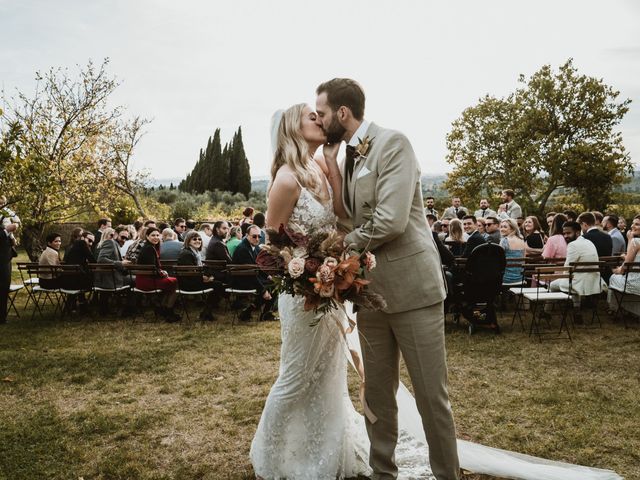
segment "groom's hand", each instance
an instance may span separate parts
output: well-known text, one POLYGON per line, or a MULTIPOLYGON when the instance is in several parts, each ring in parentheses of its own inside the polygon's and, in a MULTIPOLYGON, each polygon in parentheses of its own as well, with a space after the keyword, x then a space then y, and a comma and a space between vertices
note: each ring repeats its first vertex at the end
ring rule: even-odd
POLYGON ((323 154, 326 160, 331 160, 337 164, 337 156, 339 148, 340 148, 341 142, 330 144, 324 144, 323 149, 323 154))

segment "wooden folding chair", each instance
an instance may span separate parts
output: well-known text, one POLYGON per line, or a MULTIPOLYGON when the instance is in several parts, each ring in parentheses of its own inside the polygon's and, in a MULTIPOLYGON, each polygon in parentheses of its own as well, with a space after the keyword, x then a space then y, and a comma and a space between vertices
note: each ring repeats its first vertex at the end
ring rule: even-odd
POLYGON ((93 292, 99 296, 107 295, 109 297, 127 297, 131 292, 131 288, 130 283, 118 286, 118 283, 116 275, 116 266, 112 263, 89 263, 88 266, 89 270, 92 274, 94 280, 94 284, 92 288, 93 292), (96 283, 98 283, 104 286, 96 286, 96 283), (112 285, 112 287, 105 286, 103 285, 112 285))
POLYGON ((63 286, 59 287, 59 292, 61 299, 61 303, 62 307, 60 311, 61 319, 63 315, 72 313, 70 309, 71 303, 67 300, 71 297, 76 297, 82 294, 87 293, 91 294, 91 289, 89 284, 87 288, 71 288, 65 287, 65 279, 74 277, 83 276, 86 274, 80 265, 68 264, 63 264, 59 266, 59 276, 63 286))
POLYGON ((195 296, 199 296, 205 301, 205 296, 211 294, 214 290, 212 286, 199 290, 186 290, 181 287, 181 283, 188 279, 201 278, 204 274, 204 266, 184 265, 177 265, 173 267, 174 269, 174 273, 178 281, 178 288, 177 293, 183 309, 186 315, 188 320, 190 320, 186 299, 195 296))
MULTIPOLYGON (((37 282, 31 282, 31 287, 32 299, 34 303, 31 319, 35 317, 36 310, 42 317, 44 308, 48 301, 54 309, 55 316, 60 308, 61 296, 60 288, 44 288, 37 282)), ((47 278, 45 277, 57 278, 62 270, 61 266, 41 265, 34 263, 28 263, 25 267, 30 278, 47 278)))
POLYGON ((18 292, 24 288, 24 284, 11 284, 9 288, 8 297, 8 304, 7 309, 9 314, 13 310, 17 318, 21 318, 20 317, 19 313, 15 305, 15 299, 18 292))
MULTIPOLYGON (((253 302, 258 293, 256 289, 239 289, 234 287, 234 280, 244 278, 257 277, 259 270, 257 266, 253 264, 227 264, 226 269, 228 276, 229 285, 224 291, 229 295, 228 300, 229 307, 231 310, 232 301, 238 301, 242 298, 246 298, 253 302)), ((233 309, 232 325, 234 325, 238 317, 238 309, 233 309)))
POLYGON ((572 267, 548 266, 546 267, 536 267, 534 277, 538 285, 550 285, 553 280, 564 279, 568 280, 568 292, 561 291, 555 292, 539 289, 535 292, 524 294, 524 298, 528 299, 532 306, 531 313, 531 320, 529 336, 536 335, 541 342, 544 335, 551 339, 565 339, 562 335, 563 329, 566 330, 568 340, 572 341, 567 322, 568 309, 572 307, 572 298, 571 294, 572 280, 572 267), (540 323, 540 316, 537 314, 539 309, 544 309, 544 305, 551 303, 559 303, 564 306, 561 317, 559 332, 546 331, 542 331, 540 323))
POLYGON ((33 287, 39 284, 39 279, 36 275, 35 277, 31 276, 27 267, 30 265, 38 265, 38 262, 18 262, 17 264, 23 285, 27 294, 27 299, 23 308, 26 310, 30 303, 34 302, 35 298, 33 292, 33 287))
POLYGON ((511 327, 513 328, 517 317, 521 326, 523 332, 526 331, 524 320, 522 313, 525 298, 524 293, 535 293, 539 291, 544 292, 548 290, 542 286, 533 287, 529 286, 533 283, 536 268, 541 267, 547 267, 546 263, 543 264, 529 263, 526 262, 521 265, 523 281, 518 285, 509 288, 509 292, 515 297, 515 303, 514 314, 512 318, 512 322, 511 327))
MULTIPOLYGON (((158 270, 155 265, 144 265, 132 264, 127 266, 127 269, 131 275, 136 277, 141 276, 146 276, 151 277, 154 281, 155 288, 150 290, 144 290, 134 287, 131 290, 134 296, 140 298, 142 304, 146 300, 151 300, 158 299, 158 297, 162 295, 162 290, 155 285, 157 279, 161 278, 158 270)), ((151 304, 154 313, 154 317, 157 321, 157 313, 155 305, 151 304)))
MULTIPOLYGON (((602 261, 595 262, 571 262, 570 265, 573 269, 573 275, 575 281, 575 275, 582 274, 597 273, 599 281, 606 264, 602 261)), ((598 293, 584 297, 580 295, 581 306, 583 299, 587 299, 587 301, 591 302, 591 320, 583 324, 587 327, 594 327, 596 318, 601 329, 602 325, 597 309, 598 305, 598 301, 603 292, 602 286, 602 282, 600 282, 600 288, 598 293)), ((574 327, 576 324, 574 312, 574 327)))

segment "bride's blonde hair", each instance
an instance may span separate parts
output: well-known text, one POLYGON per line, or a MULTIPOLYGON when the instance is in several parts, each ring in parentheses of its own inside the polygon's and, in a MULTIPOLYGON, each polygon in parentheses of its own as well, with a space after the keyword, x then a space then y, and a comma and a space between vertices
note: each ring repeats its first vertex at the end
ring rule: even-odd
POLYGON ((283 112, 277 131, 276 147, 271 169, 271 181, 270 190, 278 171, 283 165, 287 165, 292 171, 298 182, 315 196, 319 198, 323 198, 322 179, 322 173, 319 167, 311 157, 314 152, 310 152, 307 143, 302 135, 301 128, 302 114, 306 104, 302 103, 294 105, 283 112))

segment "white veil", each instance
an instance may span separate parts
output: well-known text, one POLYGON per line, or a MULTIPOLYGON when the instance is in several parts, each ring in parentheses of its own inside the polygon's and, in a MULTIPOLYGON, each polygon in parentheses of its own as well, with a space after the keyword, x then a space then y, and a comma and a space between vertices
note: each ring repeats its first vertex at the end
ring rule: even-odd
POLYGON ((284 110, 280 109, 275 111, 273 115, 272 115, 270 128, 271 136, 271 141, 272 155, 274 155, 277 148, 277 142, 278 132, 283 118, 284 110))
MULTIPOLYGON (((458 439, 457 446, 460 465, 463 469, 474 473, 483 474, 513 479, 530 480, 622 480, 621 476, 610 470, 598 469, 549 460, 518 453, 485 446, 471 442, 458 439)), ((414 397, 401 381, 397 394, 399 428, 409 433, 413 438, 426 445, 426 439, 420 415, 414 397)), ((346 337, 350 348, 354 349, 361 355, 360 342, 357 327, 346 337)), ((346 304, 346 310, 350 318, 355 319, 351 304, 346 304)), ((348 354, 349 362, 352 358, 348 354)))

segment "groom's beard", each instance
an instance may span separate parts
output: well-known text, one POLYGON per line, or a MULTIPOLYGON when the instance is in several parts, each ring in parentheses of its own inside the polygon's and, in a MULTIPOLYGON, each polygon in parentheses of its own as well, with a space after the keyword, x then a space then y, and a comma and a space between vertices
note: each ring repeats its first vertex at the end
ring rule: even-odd
POLYGON ((336 115, 334 116, 330 125, 325 131, 327 138, 327 143, 333 144, 342 142, 346 130, 339 122, 336 115))

